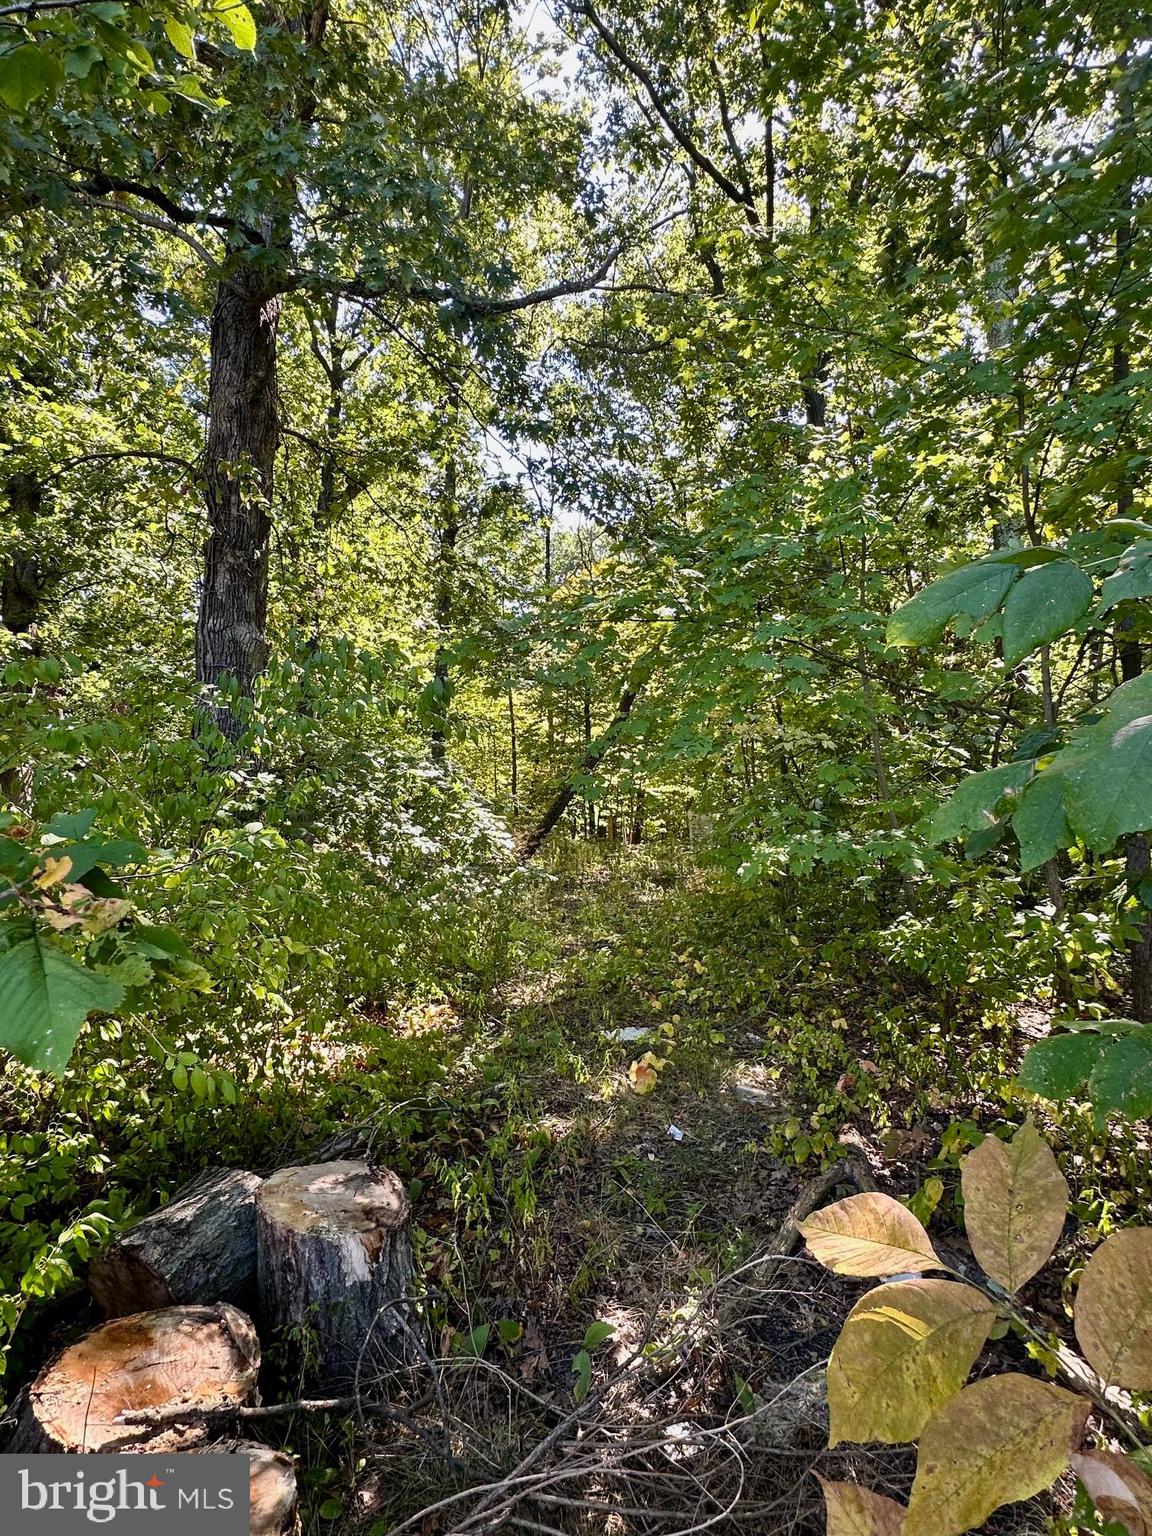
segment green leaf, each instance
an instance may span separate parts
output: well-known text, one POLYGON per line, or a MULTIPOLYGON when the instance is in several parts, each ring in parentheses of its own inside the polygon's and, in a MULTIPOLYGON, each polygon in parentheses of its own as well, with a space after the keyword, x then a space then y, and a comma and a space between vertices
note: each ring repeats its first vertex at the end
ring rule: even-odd
POLYGON ((1104 581, 1101 593, 1101 599, 1096 611, 1098 615, 1102 615, 1121 602, 1146 599, 1152 596, 1152 540, 1142 539, 1130 546, 1121 557, 1115 572, 1104 581))
POLYGON ((986 557, 987 563, 1010 563, 1022 570, 1030 569, 1044 564, 1051 563, 1064 558, 1059 551, 1050 546, 1030 546, 1013 550, 999 551, 993 555, 986 557))
POLYGON ((1042 770, 1024 789, 1012 818, 1012 827, 1019 841, 1021 869, 1026 872, 1045 863, 1058 852, 1071 846, 1074 840, 1064 807, 1064 781, 1061 774, 1042 770))
POLYGON ((1152 1038, 1144 1034, 1133 1034, 1107 1044, 1100 1053, 1089 1080, 1089 1090, 1093 1105, 1101 1114, 1118 1113, 1132 1119, 1144 1119, 1152 1116, 1152 1038))
POLYGON ((0 101, 14 111, 23 113, 33 101, 61 82, 64 70, 58 60, 41 46, 23 45, 0 57, 0 101))
POLYGON ((1026 573, 1012 590, 1005 605, 1003 634, 1004 662, 1013 667, 1038 648, 1065 634, 1089 608, 1093 595, 1092 581, 1079 567, 1071 561, 1059 560, 1026 573))
POLYGON ((1096 748, 1066 769, 1066 803, 1071 824, 1089 846, 1100 851, 1111 847, 1123 834, 1152 828, 1152 713, 1114 728, 1109 723, 1092 729, 1096 748))
POLYGON ((71 861, 70 880, 79 881, 97 866, 109 865, 118 866, 138 862, 145 858, 146 852, 142 845, 127 839, 116 839, 108 842, 96 840, 56 845, 52 851, 54 857, 65 856, 71 861))
POLYGON ((934 812, 928 822, 927 835, 931 843, 940 843, 959 837, 966 831, 979 830, 996 823, 995 808, 1006 795, 1027 783, 1034 773, 1034 763, 1030 761, 1013 761, 994 769, 971 775, 963 781, 952 797, 934 812))
POLYGON ((1018 1077, 1019 1087, 1057 1102, 1070 1097, 1086 1084, 1105 1045, 1103 1037, 1094 1033, 1078 1032, 1052 1036, 1032 1046, 1022 1061, 1018 1077))
POLYGON ((334 1520, 340 1518, 345 1510, 340 1498, 330 1497, 320 1505, 318 1513, 321 1518, 327 1520, 334 1520))
POLYGON ((977 622, 996 611, 1017 576, 1016 566, 1006 563, 977 562, 961 568, 934 582, 895 611, 887 623, 887 642, 899 646, 921 645, 938 641, 950 623, 962 614, 977 622))
POLYGON ((218 19, 228 28, 235 46, 242 51, 254 51, 257 39, 257 31, 255 21, 247 6, 241 3, 213 9, 210 13, 218 19))
POLYGON ((583 1402, 590 1388, 592 1368, 591 1356, 586 1349, 582 1349, 573 1357, 572 1368, 575 1379, 573 1387, 573 1397, 577 1403, 583 1402))
POLYGON ((473 1328, 470 1332, 460 1343, 460 1352, 474 1358, 482 1357, 487 1347, 491 1332, 491 1323, 483 1323, 473 1328))
POLYGON ((183 22, 174 17, 170 16, 165 20, 165 31, 174 48, 184 57, 190 60, 195 60, 194 35, 191 28, 183 22))
POLYGON ((612 1337, 615 1332, 615 1325, 601 1321, 596 1321, 589 1326, 584 1337, 584 1349, 590 1351, 595 1349, 612 1337))
POLYGON ((42 839, 46 841, 78 841, 84 839, 92 827, 98 814, 96 808, 88 808, 74 813, 59 813, 52 817, 43 829, 42 839))
POLYGON ((111 979, 75 963, 71 958, 35 934, 0 955, 0 1045, 28 1066, 60 1076, 66 1066, 82 1024, 90 1012, 113 1012, 124 996, 121 987, 111 979))

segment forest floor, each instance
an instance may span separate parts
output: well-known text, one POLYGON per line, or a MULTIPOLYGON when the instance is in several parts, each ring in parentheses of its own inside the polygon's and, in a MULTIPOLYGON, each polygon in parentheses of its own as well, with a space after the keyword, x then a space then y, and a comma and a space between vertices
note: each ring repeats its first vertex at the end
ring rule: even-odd
MULTIPOLYGON (((301 1458, 313 1528, 444 1536, 486 1532, 823 1532, 819 1474, 851 1477, 896 1497, 907 1496, 914 1464, 906 1448, 843 1446, 829 1453, 821 1369, 846 1314, 867 1284, 831 1276, 797 1251, 781 1263, 769 1251, 797 1196, 848 1148, 886 1191, 909 1200, 934 1230, 962 1243, 957 1227, 958 1158, 1004 1111, 991 1088, 1044 1015, 976 1006, 960 1028, 966 1074, 956 1076, 954 1040, 939 1025, 938 1001, 879 964, 846 978, 807 934, 780 931, 766 944, 763 905, 736 895, 721 899, 706 876, 620 854, 541 879, 516 933, 521 959, 515 978, 469 1011, 446 997, 371 1020, 392 1053, 401 1041, 425 1087, 328 1140, 327 1151, 365 1149, 409 1178, 415 1199, 420 1265, 430 1287, 430 1358, 407 1377, 375 1385, 399 1419, 291 1420, 281 1437, 301 1458), (657 1062, 651 1091, 628 1070, 650 1051, 657 1062)), ((1052 1504, 1013 1507, 991 1530, 1045 1531, 1052 1504)), ((1038 1286, 1029 1298, 1057 1328, 1066 1328, 1058 1288, 1038 1286)), ((1010 1335, 988 1368, 1039 1370, 1010 1335)))

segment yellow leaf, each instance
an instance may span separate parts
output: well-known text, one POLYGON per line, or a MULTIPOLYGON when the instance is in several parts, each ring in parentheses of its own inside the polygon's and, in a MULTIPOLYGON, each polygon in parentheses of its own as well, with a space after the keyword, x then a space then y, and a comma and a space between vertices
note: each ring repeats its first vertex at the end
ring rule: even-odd
POLYGON ((798 1227, 814 1257, 836 1273, 875 1277, 947 1267, 938 1258, 921 1223, 899 1202, 883 1194, 870 1192, 854 1195, 814 1213, 798 1227))
POLYGON ((1069 1189, 1052 1152, 1029 1117, 1008 1144, 991 1134, 965 1159, 962 1168, 965 1227, 975 1255, 987 1275, 1013 1295, 1048 1261, 1060 1236, 1067 1212, 1069 1189))
POLYGON ((982 1524, 1000 1506, 1039 1494, 1069 1469, 1072 1454, 1079 1447, 1091 1404, 1057 1386, 1018 1374, 1007 1374, 983 1379, 963 1389, 929 1422, 921 1437, 916 1475, 903 1536, 956 1536, 982 1524))
POLYGON ((851 1483, 828 1481, 821 1477, 820 1482, 823 1490, 827 1512, 827 1536, 901 1536, 905 1513, 904 1507, 897 1502, 851 1483))
POLYGON ((1093 1253, 1082 1275, 1075 1302, 1075 1334, 1086 1358, 1106 1382, 1142 1392, 1152 1390, 1152 1228, 1136 1227, 1115 1232, 1093 1253))
POLYGON ((1123 1524, 1132 1536, 1152 1536, 1152 1480, 1126 1456, 1104 1451, 1094 1450, 1071 1457, 1072 1468, 1103 1518, 1123 1524))
POLYGON ((628 1076, 633 1089, 639 1094, 650 1093, 658 1081, 658 1073, 666 1065, 666 1061, 655 1056, 653 1052, 649 1051, 630 1065, 628 1076))
POLYGON ((51 858, 45 858, 42 867, 35 876, 33 882, 39 889, 46 889, 65 880, 73 867, 73 862, 69 857, 65 856, 57 859, 51 858))
POLYGON ((831 1447, 845 1440, 896 1443, 915 1440, 931 1417, 962 1388, 997 1316, 995 1307, 972 1287, 947 1280, 923 1279, 880 1286, 859 1300, 849 1315, 830 1357, 828 1372, 831 1447))

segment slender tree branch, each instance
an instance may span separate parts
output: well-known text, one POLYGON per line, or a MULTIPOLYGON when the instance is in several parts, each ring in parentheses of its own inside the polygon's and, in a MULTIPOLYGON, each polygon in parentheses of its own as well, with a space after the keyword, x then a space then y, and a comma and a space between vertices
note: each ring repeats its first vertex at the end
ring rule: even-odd
POLYGON ((574 12, 589 22, 613 58, 643 89, 664 126, 697 167, 733 202, 742 208, 749 223, 755 226, 761 224, 754 198, 724 172, 696 143, 676 119, 648 69, 629 54, 616 35, 607 27, 590 0, 579 0, 573 7, 574 12))

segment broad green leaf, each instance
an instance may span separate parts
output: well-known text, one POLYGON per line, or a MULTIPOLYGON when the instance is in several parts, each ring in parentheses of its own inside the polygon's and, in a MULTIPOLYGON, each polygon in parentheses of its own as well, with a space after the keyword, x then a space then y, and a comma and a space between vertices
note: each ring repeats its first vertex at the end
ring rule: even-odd
POLYGON ((1085 1357, 1107 1383, 1143 1393, 1152 1390, 1152 1228, 1134 1227, 1114 1233, 1092 1254, 1082 1276, 1075 1300, 1075 1332, 1085 1357))
POLYGON ((137 862, 145 858, 147 852, 140 844, 128 839, 116 839, 106 842, 95 840, 57 845, 52 851, 71 860, 71 879, 80 881, 97 866, 110 865, 115 867, 137 862))
MULTIPOLYGON (((1113 728, 1109 725, 1092 728, 1097 749, 1066 768, 1066 806, 1071 824, 1092 849, 1108 849, 1125 833, 1152 828, 1152 713, 1113 728)), ((1053 762, 1059 764, 1062 753, 1053 762)))
POLYGON ((948 1267, 939 1260, 921 1223, 898 1201, 882 1193, 869 1192, 852 1196, 819 1210, 798 1225, 813 1256, 835 1273, 876 1277, 948 1267))
POLYGON ((1142 539, 1130 546, 1121 557, 1116 571, 1103 582, 1100 602, 1096 611, 1098 615, 1103 615, 1120 602, 1152 598, 1152 540, 1142 539))
POLYGON ((852 1483, 834 1482, 819 1477, 825 1500, 827 1515, 826 1536, 901 1536, 906 1509, 895 1501, 852 1483))
POLYGON ((987 1377, 961 1390, 926 1427, 921 1437, 916 1474, 903 1536, 955 1536, 979 1526, 999 1507, 1041 1493, 1068 1470, 1072 1454, 1078 1449, 1092 1404, 1063 1389, 1031 1377, 1013 1373, 987 1377))
POLYGON ((939 640, 951 622, 961 614, 977 621, 995 612, 1018 574, 1013 564, 976 562, 965 566, 937 580, 900 607, 890 616, 887 627, 887 640, 890 645, 907 646, 927 644, 939 640))
POLYGON ((1116 1521, 1125 1526, 1131 1536, 1152 1536, 1152 1479, 1126 1455, 1095 1449, 1072 1457, 1072 1470, 1079 1479, 1101 1516, 1107 1521, 1116 1521))
POLYGON ((82 841, 91 829, 98 814, 96 808, 90 807, 78 812, 70 813, 56 813, 43 828, 43 840, 48 841, 82 841))
POLYGON ((916 1439, 930 1418, 963 1386, 997 1316, 995 1307, 973 1287, 947 1280, 924 1278, 879 1286, 858 1301, 846 1320, 829 1360, 827 1380, 830 1414, 830 1447, 844 1440, 897 1443, 916 1439))
POLYGON ((478 1358, 482 1357, 487 1347, 491 1332, 492 1325, 486 1322, 475 1326, 469 1333, 460 1340, 459 1347, 461 1353, 472 1358, 478 1358))
POLYGON ((587 1349, 580 1349, 573 1358, 572 1369, 574 1377, 573 1388, 573 1398, 578 1403, 584 1402, 591 1385, 592 1367, 591 1357, 587 1349))
POLYGON ((602 1321, 596 1321, 590 1325, 586 1332, 583 1343, 583 1347, 590 1351, 597 1348, 613 1336, 615 1332, 615 1325, 602 1321))
POLYGON ((1051 1036, 1032 1046, 1023 1059, 1018 1078, 1019 1085, 1024 1089, 1055 1101, 1063 1100, 1073 1095, 1086 1084, 1105 1045, 1105 1040, 1098 1033, 1076 1032, 1051 1036))
POLYGON ((1061 552, 1050 546, 1036 546, 998 552, 986 558, 987 563, 1009 563, 1025 570, 1063 559, 1061 552))
POLYGON ((1152 1038, 1147 1034, 1135 1034, 1103 1044, 1089 1080, 1089 1094, 1094 1108, 1102 1116, 1118 1112, 1130 1119, 1144 1119, 1152 1117, 1152 1038))
POLYGON ((71 958, 35 934, 0 954, 0 1045, 29 1067, 62 1076, 83 1022, 90 1012, 112 1012, 122 1002, 122 988, 109 978, 77 964, 71 958))
POLYGON ((1091 579, 1072 561, 1060 560, 1040 567, 1025 574, 1014 586, 1005 604, 1003 634, 1004 662, 1013 667, 1038 648, 1062 636, 1086 613, 1094 596, 1091 579))
POLYGON ((190 60, 195 60, 195 48, 193 31, 187 24, 171 16, 165 19, 165 31, 171 43, 182 56, 190 60))
POLYGON ((970 775, 962 782, 950 799, 935 810, 928 823, 927 834, 930 841, 936 843, 952 840, 971 830, 982 830, 996 822, 995 808, 1007 794, 1022 787, 1033 776, 1034 764, 1030 761, 1013 761, 993 769, 970 775))
POLYGON ((26 44, 0 56, 0 101, 15 112, 23 112, 37 98, 60 83, 63 78, 63 68, 57 59, 42 46, 26 44))
POLYGON ((1008 1144, 990 1134, 963 1162, 961 1173, 965 1226, 974 1254, 988 1276, 1013 1295, 1049 1260, 1061 1233, 1068 1208, 1069 1188, 1047 1144, 1028 1118, 1008 1144))
POLYGON ((1020 862, 1022 871, 1028 871, 1044 864, 1058 852, 1070 847, 1074 840, 1064 807, 1064 781, 1061 775, 1047 770, 1040 772, 1022 791, 1010 822, 1020 844, 1020 862))
POLYGON ((237 48, 243 51, 254 51, 257 39, 257 31, 255 21, 247 6, 240 3, 213 8, 209 13, 221 21, 228 29, 237 48))

